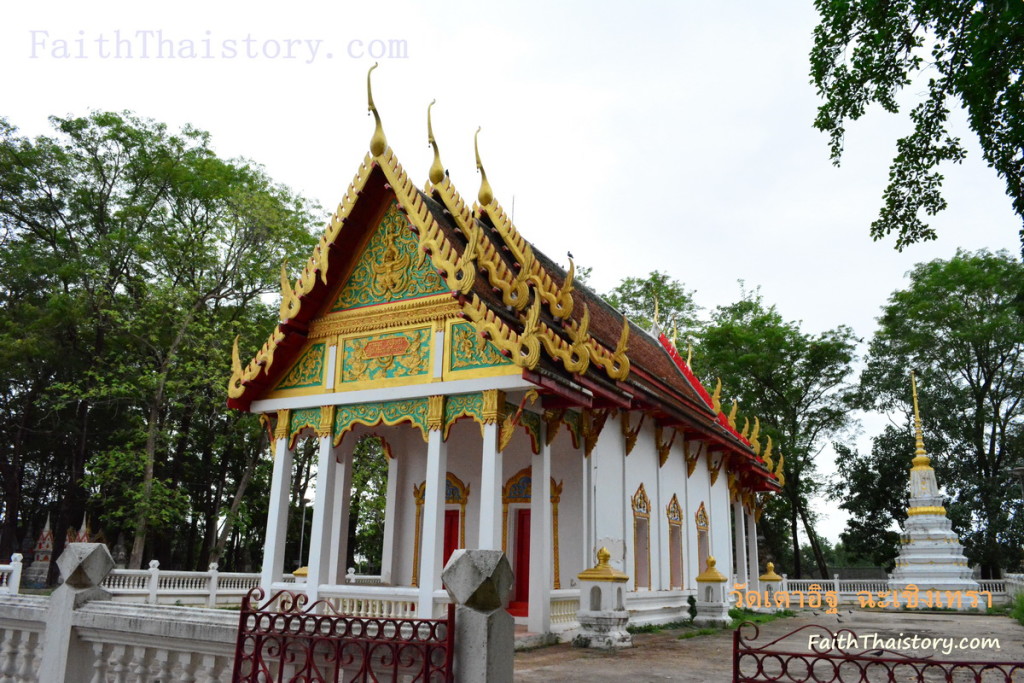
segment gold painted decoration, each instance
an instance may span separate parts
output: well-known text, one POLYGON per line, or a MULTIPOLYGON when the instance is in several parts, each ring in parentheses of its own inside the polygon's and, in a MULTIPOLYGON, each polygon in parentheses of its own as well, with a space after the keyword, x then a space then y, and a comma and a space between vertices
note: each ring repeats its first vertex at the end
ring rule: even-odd
POLYGON ((525 410, 525 406, 528 401, 532 403, 536 401, 537 395, 536 390, 529 390, 524 396, 518 407, 510 403, 506 403, 506 417, 500 430, 498 448, 499 452, 503 451, 510 442, 516 426, 523 426, 530 438, 532 451, 536 454, 540 452, 540 433, 541 417, 535 413, 525 410))
POLYGON ((512 365, 512 361, 500 353, 493 343, 488 341, 478 333, 471 323, 460 322, 452 325, 450 329, 451 337, 449 345, 449 367, 452 371, 475 370, 497 366, 505 366, 512 365))
POLYGON ((629 411, 622 411, 620 426, 622 434, 625 440, 625 455, 628 456, 634 448, 644 421, 646 417, 646 413, 641 413, 640 420, 636 427, 632 429, 630 427, 629 411))
POLYGON ((580 413, 570 410, 566 410, 562 416, 562 422, 568 430, 572 440, 573 448, 579 449, 583 441, 583 437, 582 433, 583 425, 583 420, 580 413))
POLYGON ((326 352, 326 343, 317 343, 311 345, 306 349, 288 372, 277 385, 276 391, 312 388, 323 385, 326 366, 325 358, 326 352))
POLYGON ((683 512, 677 497, 674 493, 666 509, 666 513, 669 524, 673 526, 682 526, 683 522, 683 512))
POLYGON ((318 407, 292 410, 289 417, 289 444, 291 448, 295 447, 296 440, 302 431, 308 429, 315 433, 318 431, 321 425, 321 409, 318 407))
POLYGON ((375 129, 370 142, 370 151, 375 156, 379 156, 384 153, 387 147, 387 142, 384 134, 380 117, 374 103, 372 93, 371 74, 378 66, 377 62, 368 70, 367 77, 367 87, 368 109, 375 119, 375 129))
POLYGON ((429 379, 433 333, 431 327, 421 327, 394 332, 347 338, 340 342, 340 365, 339 372, 341 384, 360 384, 407 378, 429 379))
POLYGON ((357 424, 373 427, 381 423, 391 426, 406 422, 419 429, 424 440, 428 439, 428 398, 416 398, 400 400, 337 406, 334 424, 334 445, 338 445, 346 433, 357 424))
POLYGON ((703 501, 699 505, 695 515, 695 524, 698 531, 708 531, 710 526, 709 516, 707 510, 703 501))
POLYGON ((770 435, 767 436, 767 441, 764 452, 762 456, 765 462, 766 467, 770 471, 774 471, 774 462, 771 456, 773 444, 772 443, 772 439, 770 435))
POLYGON ((733 400, 731 408, 727 420, 730 427, 735 431, 737 427, 736 418, 737 420, 738 401, 733 400))
POLYGON ((484 416, 484 397, 479 393, 474 394, 448 395, 444 407, 444 433, 443 438, 447 440, 451 426, 462 417, 470 417, 481 425, 481 431, 485 423, 484 416))
POLYGON ((287 263, 283 261, 280 272, 281 300, 279 307, 279 317, 282 322, 287 321, 294 317, 298 312, 301 306, 299 296, 291 286, 287 270, 287 263))
POLYGON ((290 411, 286 409, 276 410, 276 417, 277 417, 274 429, 274 436, 275 440, 283 439, 287 439, 289 435, 290 420, 289 417, 290 411))
POLYGON ((695 470, 698 461, 705 448, 704 442, 700 442, 696 449, 690 449, 684 440, 684 450, 687 467, 687 477, 691 476, 695 470), (693 451, 691 455, 691 450, 693 451))
POLYGON ((504 409, 506 405, 505 397, 505 393, 500 390, 490 389, 492 390, 485 390, 482 394, 483 405, 482 410, 482 415, 484 424, 496 424, 504 419, 504 409))
POLYGON ((739 435, 745 439, 749 436, 750 425, 749 418, 744 417, 744 425, 742 430, 739 435))
POLYGON ((392 329, 401 326, 418 326, 426 323, 441 322, 456 317, 462 309, 461 304, 447 293, 443 294, 336 312, 330 312, 326 315, 311 321, 308 334, 309 340, 331 339, 337 336, 347 336, 360 333, 392 329))
POLYGON ((492 343, 517 366, 531 369, 535 368, 540 359, 541 345, 536 335, 539 318, 539 307, 533 307, 525 322, 522 334, 517 334, 510 328, 474 294, 471 300, 464 305, 465 316, 476 325, 477 332, 492 343))
POLYGON ((440 431, 444 429, 445 421, 445 409, 446 397, 443 395, 432 395, 427 398, 428 409, 427 412, 427 426, 430 431, 440 431))
POLYGON ((759 439, 760 429, 759 418, 755 416, 753 429, 749 438, 750 443, 755 455, 760 455, 761 451, 761 445, 759 439))
POLYGON ((672 446, 678 434, 677 430, 673 429, 673 433, 671 439, 667 442, 663 440, 664 434, 664 429, 659 423, 655 428, 655 438, 657 451, 659 455, 659 465, 662 466, 667 462, 672 446))
POLYGON ((725 454, 720 452, 719 451, 717 463, 712 467, 712 463, 714 460, 714 454, 709 450, 707 453, 709 472, 710 472, 710 484, 713 486, 716 482, 720 472, 727 458, 725 454))
MULTIPOLYGON (((317 437, 330 437, 332 434, 335 412, 335 406, 322 406, 320 409, 320 421, 317 427, 316 431, 317 437)), ((385 447, 386 454, 389 448, 385 440, 381 439, 382 443, 385 447)))
POLYGON ((423 258, 419 248, 419 241, 410 229, 410 223, 400 210, 398 201, 392 201, 382 218, 378 227, 366 244, 352 272, 339 294, 331 310, 339 311, 418 298, 448 292, 444 282, 423 258))
POLYGON ((589 457, 593 450, 608 418, 611 413, 611 409, 601 409, 597 410, 585 409, 581 415, 582 429, 581 429, 584 441, 585 456, 589 457))
POLYGON ((474 135, 474 149, 476 157, 476 163, 477 169, 481 176, 481 182, 478 194, 478 200, 481 206, 486 206, 492 203, 494 199, 494 195, 486 176, 486 173, 482 164, 479 152, 478 141, 478 137, 482 127, 478 127, 474 135))
POLYGON ((716 382, 716 386, 712 395, 712 405, 713 411, 716 415, 722 412, 721 409, 721 399, 722 383, 720 378, 717 378, 716 382))
POLYGON ((545 410, 542 416, 542 420, 545 425, 545 444, 550 446, 556 438, 558 431, 562 423, 562 418, 567 409, 562 408, 551 410, 545 410))
POLYGON ((432 130, 431 111, 432 107, 437 103, 435 98, 428 106, 427 116, 428 136, 428 143, 433 149, 433 160, 428 173, 429 179, 431 183, 436 184, 441 183, 445 176, 444 168, 441 162, 438 147, 432 130))
POLYGON ((779 456, 779 460, 778 464, 774 473, 780 485, 781 486, 785 486, 784 461, 784 454, 780 452, 779 456))
POLYGON ((649 519, 650 515, 650 500, 646 493, 644 485, 641 483, 635 494, 631 498, 631 503, 634 516, 649 519))

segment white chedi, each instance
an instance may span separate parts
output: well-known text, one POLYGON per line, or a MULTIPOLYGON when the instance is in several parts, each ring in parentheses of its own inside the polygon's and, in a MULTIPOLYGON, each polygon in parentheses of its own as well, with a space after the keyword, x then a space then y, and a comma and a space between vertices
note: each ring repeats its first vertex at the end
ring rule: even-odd
MULTIPOLYGON (((916 384, 912 374, 912 383, 916 447, 910 477, 910 504, 904 533, 901 538, 902 546, 895 568, 889 578, 888 586, 891 591, 903 591, 910 585, 916 586, 919 591, 979 591, 979 585, 971 578, 972 572, 963 553, 963 548, 947 517, 934 472, 924 448, 916 391, 916 384)), ((966 609, 972 600, 964 599, 966 609)))

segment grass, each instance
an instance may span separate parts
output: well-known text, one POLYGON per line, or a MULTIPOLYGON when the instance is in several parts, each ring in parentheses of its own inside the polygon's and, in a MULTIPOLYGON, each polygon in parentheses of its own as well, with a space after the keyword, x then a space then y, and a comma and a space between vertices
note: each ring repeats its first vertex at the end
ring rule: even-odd
POLYGON ((1024 626, 1024 594, 1018 594, 1013 603, 1012 608, 1009 613, 1011 618, 1015 619, 1024 626))
POLYGON ((681 634, 678 638, 679 640, 686 639, 707 635, 711 635, 720 632, 721 629, 705 627, 681 634))
POLYGON ((649 634, 658 633, 664 630, 676 630, 682 628, 687 628, 691 626, 692 620, 682 620, 661 624, 655 624, 633 625, 627 626, 627 632, 634 634, 648 633, 649 634))
POLYGON ((737 628, 741 623, 750 622, 757 624, 762 624, 771 622, 781 618, 795 617, 795 613, 790 610, 784 610, 772 613, 761 613, 746 609, 733 608, 729 610, 729 615, 734 620, 729 628, 733 629, 737 628))

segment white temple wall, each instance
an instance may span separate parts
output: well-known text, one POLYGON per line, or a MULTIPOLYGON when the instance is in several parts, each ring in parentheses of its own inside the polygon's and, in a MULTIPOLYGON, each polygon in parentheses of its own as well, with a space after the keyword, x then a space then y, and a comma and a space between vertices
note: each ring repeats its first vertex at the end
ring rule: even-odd
POLYGON ((582 483, 580 475, 583 456, 582 449, 573 448, 572 437, 568 429, 563 426, 552 444, 552 478, 563 487, 558 508, 560 588, 570 588, 576 577, 583 570, 592 566, 594 562, 586 563, 582 555, 582 547, 579 540, 583 530, 583 498, 582 483))
MULTIPOLYGON (((733 566, 733 545, 732 538, 731 505, 729 498, 728 477, 724 464, 720 470, 715 484, 710 487, 710 496, 711 504, 708 509, 711 516, 711 553, 716 559, 716 568, 729 579, 729 586, 732 586, 733 566)), ((717 458, 725 457, 721 453, 717 458)))
POLYGON ((696 464, 693 474, 686 479, 686 506, 684 516, 684 523, 687 533, 687 551, 684 558, 685 564, 685 584, 688 589, 697 590, 696 576, 704 569, 699 564, 698 537, 695 521, 695 516, 700 505, 703 501, 710 514, 710 484, 706 458, 703 452, 706 447, 700 441, 687 442, 691 457, 700 449, 701 454, 696 464))
POLYGON ((621 430, 619 415, 613 415, 608 418, 591 454, 594 488, 594 535, 596 548, 606 547, 611 554, 610 563, 615 568, 628 574, 632 573, 632 566, 626 564, 627 533, 625 524, 628 505, 624 467, 625 463, 625 445, 621 430))
POLYGON ((665 464, 659 470, 660 478, 659 505, 655 512, 659 519, 662 554, 660 563, 662 589, 668 590, 671 586, 671 558, 669 542, 669 526, 667 516, 667 507, 675 494, 683 513, 683 521, 681 533, 682 542, 683 575, 684 587, 688 579, 687 563, 689 553, 687 539, 689 535, 688 521, 693 515, 687 515, 687 484, 686 465, 682 447, 682 437, 676 437, 665 464))
POLYGON ((397 489, 398 496, 396 508, 396 517, 398 521, 395 536, 394 569, 393 584, 403 586, 410 586, 412 581, 415 540, 415 516, 416 510, 413 488, 425 480, 426 472, 427 443, 423 440, 419 431, 401 424, 399 427, 380 431, 388 439, 388 433, 398 429, 404 432, 393 445, 394 454, 398 461, 399 482, 397 489))
MULTIPOLYGON (((624 517, 626 525, 627 555, 625 572, 630 576, 629 590, 649 590, 648 585, 638 585, 637 580, 639 576, 638 567, 642 564, 648 564, 650 573, 649 588, 657 590, 660 584, 660 563, 657 557, 657 546, 659 530, 657 517, 654 511, 660 509, 657 497, 658 471, 658 456, 655 442, 653 420, 646 419, 639 433, 633 449, 626 458, 626 479, 624 517), (632 505, 632 498, 642 484, 650 502, 651 513, 648 522, 648 550, 646 554, 637 551, 639 543, 636 533, 636 526, 632 505)), ((639 417, 635 413, 631 418, 631 425, 635 430, 635 425, 639 417)))

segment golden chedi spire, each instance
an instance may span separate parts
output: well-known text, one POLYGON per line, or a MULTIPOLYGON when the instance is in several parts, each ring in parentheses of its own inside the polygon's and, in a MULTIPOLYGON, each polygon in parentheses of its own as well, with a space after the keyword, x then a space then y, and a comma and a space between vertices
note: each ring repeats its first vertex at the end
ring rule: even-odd
POLYGON ((433 147, 433 161, 429 170, 429 179, 432 184, 437 185, 443 181, 445 175, 443 166, 440 159, 439 150, 432 130, 431 111, 432 106, 436 103, 436 98, 428 106, 427 116, 428 136, 428 143, 433 147))
POLYGON ((376 63, 368 70, 367 78, 368 110, 374 116, 375 122, 375 129, 370 142, 370 151, 373 156, 379 156, 384 153, 387 147, 387 142, 384 134, 380 117, 373 100, 372 92, 371 77, 372 71, 378 67, 378 63, 376 63))
POLYGON ((494 199, 493 191, 487 179, 486 175, 479 152, 478 143, 478 138, 481 127, 478 128, 474 136, 474 147, 476 159, 476 165, 478 170, 481 175, 481 182, 478 194, 478 201, 481 207, 485 207, 491 204, 494 199))
POLYGON ((930 469, 930 458, 928 457, 924 448, 923 439, 922 425, 919 412, 918 400, 916 388, 916 379, 913 370, 911 373, 912 395, 914 415, 915 441, 915 456, 912 463, 914 469, 930 469))

